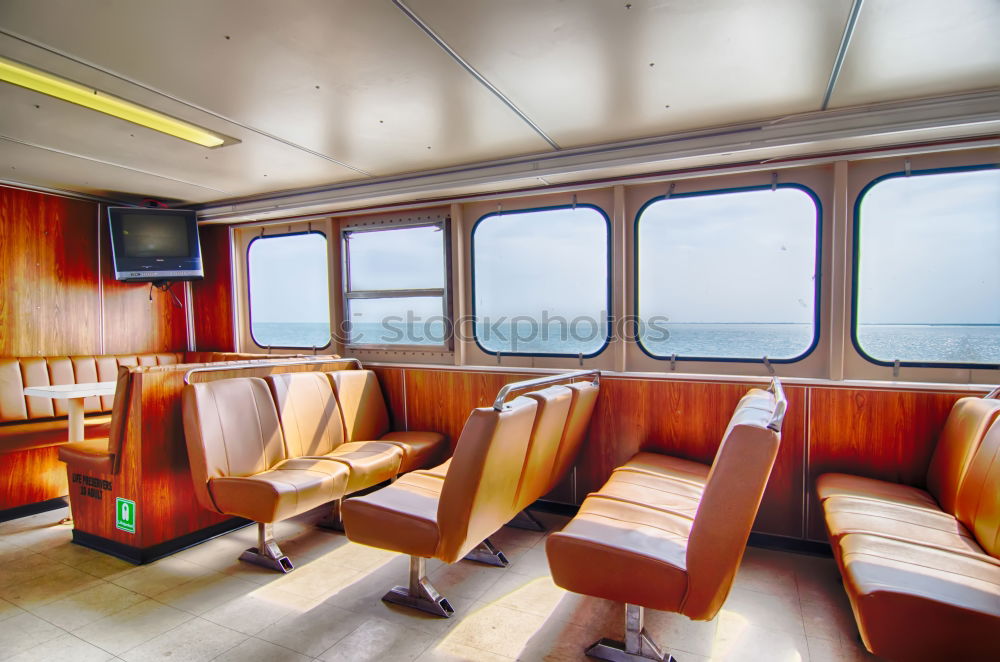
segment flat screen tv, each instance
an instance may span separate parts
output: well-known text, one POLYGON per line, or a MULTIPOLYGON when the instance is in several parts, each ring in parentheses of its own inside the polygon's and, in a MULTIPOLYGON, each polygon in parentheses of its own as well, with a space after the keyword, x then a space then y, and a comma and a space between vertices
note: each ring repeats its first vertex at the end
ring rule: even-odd
POLYGON ((204 278, 196 216, 195 211, 137 207, 109 207, 108 211, 114 271, 116 280, 149 282, 194 280, 204 278))

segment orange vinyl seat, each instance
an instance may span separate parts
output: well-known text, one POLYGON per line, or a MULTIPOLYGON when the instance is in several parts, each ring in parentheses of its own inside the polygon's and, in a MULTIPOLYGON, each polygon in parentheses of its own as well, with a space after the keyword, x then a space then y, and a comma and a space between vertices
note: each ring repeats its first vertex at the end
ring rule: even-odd
POLYGON ((58 447, 58 458, 78 471, 106 474, 116 474, 120 471, 122 445, 125 435, 131 391, 132 374, 126 365, 118 368, 118 375, 111 415, 110 435, 106 439, 88 439, 64 444, 58 447))

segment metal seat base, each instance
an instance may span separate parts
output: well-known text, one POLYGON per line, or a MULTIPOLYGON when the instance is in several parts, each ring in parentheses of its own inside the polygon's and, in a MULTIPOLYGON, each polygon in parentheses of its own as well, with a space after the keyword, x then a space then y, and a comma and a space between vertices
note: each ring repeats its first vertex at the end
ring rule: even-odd
POLYGON ((640 635, 642 641, 639 653, 626 652, 626 645, 622 642, 604 638, 594 644, 585 651, 586 655, 592 658, 614 662, 635 662, 652 660, 656 662, 676 662, 675 658, 668 653, 663 653, 649 637, 644 630, 640 635))
POLYGON ((333 502, 332 508, 330 513, 316 522, 316 526, 323 529, 343 533, 344 529, 342 517, 342 505, 343 499, 341 498, 333 502))
POLYGON ((247 548, 238 558, 243 561, 285 573, 292 571, 294 567, 290 559, 279 551, 279 556, 271 556, 267 554, 260 554, 257 547, 247 548))
POLYGON ((449 618, 456 612, 447 600, 428 584, 423 587, 430 590, 421 591, 417 596, 412 595, 407 587, 397 586, 384 595, 381 599, 386 602, 420 610, 440 617, 449 618))
POLYGON ((507 567, 510 563, 502 551, 498 548, 487 538, 476 547, 464 556, 464 560, 472 561, 498 567, 507 567))

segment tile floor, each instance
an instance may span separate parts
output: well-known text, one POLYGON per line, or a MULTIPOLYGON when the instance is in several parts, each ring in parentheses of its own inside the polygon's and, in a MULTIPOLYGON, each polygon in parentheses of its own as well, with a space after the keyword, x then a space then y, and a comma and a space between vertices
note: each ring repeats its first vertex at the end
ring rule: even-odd
MULTIPOLYGON (((544 551, 544 535, 506 527, 492 538, 512 560, 506 570, 463 561, 450 567, 433 560, 428 565, 431 581, 459 612, 451 619, 440 619, 380 602, 379 597, 393 585, 406 583, 407 557, 347 542, 346 538, 311 526, 321 513, 312 512, 275 526, 281 547, 296 563, 296 570, 285 576, 237 561, 240 551, 255 543, 255 528, 245 528, 140 568, 71 543, 70 526, 57 524, 65 509, 0 524, 0 660, 78 662, 171 660, 176 661, 325 661, 584 660, 583 649, 602 636, 622 638, 622 605, 565 592, 551 583, 544 551)), ((674 614, 648 612, 647 629, 681 662, 709 660, 827 661, 871 658, 859 643, 853 619, 832 559, 750 548, 725 606, 712 622, 695 622, 674 614)), ((538 515, 551 530, 560 528, 566 519, 542 513, 538 515)))

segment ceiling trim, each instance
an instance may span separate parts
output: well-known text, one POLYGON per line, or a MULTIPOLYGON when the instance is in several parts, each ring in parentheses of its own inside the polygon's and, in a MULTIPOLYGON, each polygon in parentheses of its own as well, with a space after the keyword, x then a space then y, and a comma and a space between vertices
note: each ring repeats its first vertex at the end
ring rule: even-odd
POLYGON ((552 138, 508 97, 488 79, 467 61, 411 9, 401 0, 392 0, 394 5, 467 72, 486 88, 523 121, 555 150, 562 149, 552 138))
POLYGON ((293 215, 298 210, 311 214, 324 206, 335 207, 393 196, 428 197, 445 190, 463 187, 495 185, 515 180, 538 179, 551 175, 578 175, 584 180, 589 172, 606 168, 664 162, 696 156, 709 156, 821 143, 827 141, 944 128, 968 127, 971 136, 979 124, 1000 122, 1000 88, 974 93, 809 113, 760 122, 742 124, 708 130, 684 132, 651 139, 608 144, 432 171, 405 176, 390 177, 195 205, 201 220, 223 222, 293 215))
POLYGON ((0 179, 0 187, 15 189, 47 194, 72 199, 101 203, 116 206, 136 206, 134 202, 97 196, 56 188, 30 184, 13 180, 4 179, 0 179))
POLYGON ((853 0, 852 6, 850 12, 842 37, 824 96, 821 106, 821 110, 827 110, 838 80, 853 36, 864 0, 853 0))
POLYGON ((266 131, 231 118, 194 103, 187 101, 137 80, 51 46, 0 27, 0 34, 22 42, 135 86, 147 91, 211 116, 248 131, 283 144, 366 176, 372 176, 369 172, 328 155, 296 143, 266 131))

